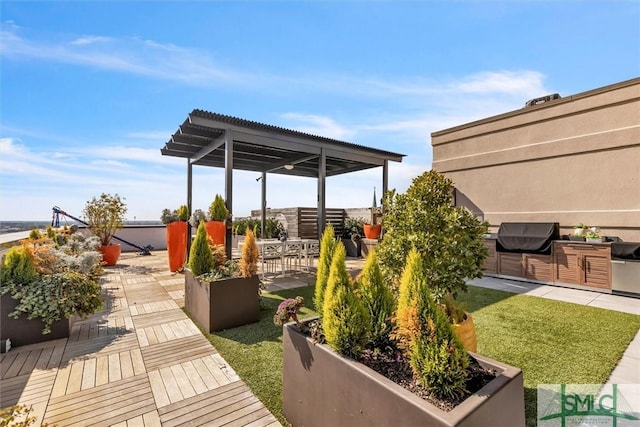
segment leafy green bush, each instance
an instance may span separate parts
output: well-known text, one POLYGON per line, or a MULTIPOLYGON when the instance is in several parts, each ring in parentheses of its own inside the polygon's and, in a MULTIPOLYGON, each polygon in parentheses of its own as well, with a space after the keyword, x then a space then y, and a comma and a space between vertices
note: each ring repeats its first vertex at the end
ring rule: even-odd
POLYGON ((472 213, 465 208, 452 206, 452 181, 436 171, 430 170, 415 178, 405 194, 401 194, 394 191, 387 192, 384 197, 383 224, 385 235, 378 247, 378 255, 381 261, 383 274, 397 287, 408 253, 414 246, 423 257, 423 274, 428 283, 437 302, 448 292, 455 296, 457 292, 466 290, 466 279, 481 277, 482 273, 481 267, 487 254, 484 244, 483 236, 487 231, 487 223, 482 222, 472 213))
POLYGON ((368 313, 354 292, 349 274, 346 269, 346 252, 343 244, 336 245, 324 298, 322 323, 325 339, 330 346, 340 353, 356 359, 361 353, 367 340, 367 327, 370 323, 368 313))
POLYGON ((44 323, 43 334, 49 333, 52 323, 63 318, 69 318, 75 315, 83 317, 96 311, 102 306, 101 289, 98 281, 102 271, 102 255, 96 251, 101 242, 94 236, 87 238, 77 233, 70 236, 65 244, 57 247, 54 241, 48 238, 42 238, 35 241, 25 241, 21 247, 12 248, 7 254, 0 270, 1 283, 0 294, 8 294, 18 302, 16 308, 9 316, 17 318, 23 313, 30 319, 40 318, 44 323))
POLYGON ((361 218, 352 218, 348 217, 350 218, 345 218, 342 224, 342 239, 350 239, 354 235, 364 236, 364 223, 365 221, 361 218))
POLYGON ((393 323, 392 318, 394 314, 395 307, 395 303, 393 295, 390 289, 385 284, 378 264, 378 260, 374 249, 367 257, 364 268, 356 281, 356 287, 360 298, 369 315, 369 323, 366 328, 369 332, 369 340, 368 347, 372 349, 377 349, 384 351, 394 347, 390 335, 393 329, 393 323))
POLYGON ((86 203, 83 213, 86 219, 88 226, 94 234, 100 238, 102 245, 109 245, 112 237, 118 229, 122 229, 125 220, 124 216, 127 211, 126 205, 121 197, 117 194, 113 195, 102 193, 99 198, 94 197, 86 203))
POLYGON ((189 252, 189 268, 194 276, 199 276, 213 270, 214 266, 214 259, 212 251, 208 243, 208 237, 206 231, 205 223, 200 221, 196 235, 189 252))
POLYGON ((324 230, 320 244, 320 252, 318 260, 314 298, 314 303, 320 314, 320 319, 323 316, 322 311, 323 311, 325 290, 327 285, 332 261, 337 244, 335 240, 334 228, 329 224, 324 230))

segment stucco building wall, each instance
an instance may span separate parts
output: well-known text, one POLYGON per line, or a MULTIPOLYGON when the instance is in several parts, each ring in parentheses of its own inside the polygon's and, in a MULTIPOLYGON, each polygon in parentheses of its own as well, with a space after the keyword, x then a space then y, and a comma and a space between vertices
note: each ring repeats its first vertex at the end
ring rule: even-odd
POLYGON ((432 133, 433 167, 455 181, 457 203, 468 206, 491 224, 494 232, 502 221, 528 221, 559 222, 563 233, 568 233, 578 222, 600 227, 604 235, 617 236, 626 241, 640 241, 640 77, 575 95, 562 98, 437 132, 432 133))

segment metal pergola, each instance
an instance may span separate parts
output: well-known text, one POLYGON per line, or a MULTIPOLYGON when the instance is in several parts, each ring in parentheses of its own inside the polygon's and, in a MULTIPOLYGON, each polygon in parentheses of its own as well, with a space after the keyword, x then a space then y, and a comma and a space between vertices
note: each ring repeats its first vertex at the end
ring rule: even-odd
MULTIPOLYGON (((388 190, 388 161, 401 162, 404 155, 332 139, 216 113, 195 109, 187 117, 161 150, 162 155, 187 158, 187 206, 192 212, 192 165, 219 167, 225 169, 225 200, 229 211, 233 212, 233 169, 261 172, 262 229, 264 233, 266 216, 266 185, 267 173, 318 178, 318 233, 320 238, 325 226, 325 207, 326 192, 325 181, 328 177, 382 166, 383 194, 388 190)), ((231 254, 231 230, 227 230, 227 254, 231 254)))

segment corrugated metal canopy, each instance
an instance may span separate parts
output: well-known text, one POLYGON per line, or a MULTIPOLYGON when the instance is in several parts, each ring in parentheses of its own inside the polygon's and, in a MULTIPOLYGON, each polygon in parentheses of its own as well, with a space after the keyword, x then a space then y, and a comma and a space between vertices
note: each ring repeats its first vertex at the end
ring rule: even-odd
POLYGON ((233 143, 233 169, 310 177, 319 177, 319 157, 322 149, 326 154, 326 177, 382 166, 388 161, 401 162, 404 155, 319 136, 216 113, 194 109, 161 150, 162 155, 187 158, 191 164, 225 168, 225 133, 231 135, 233 143), (292 169, 285 168, 285 165, 295 165, 292 169))

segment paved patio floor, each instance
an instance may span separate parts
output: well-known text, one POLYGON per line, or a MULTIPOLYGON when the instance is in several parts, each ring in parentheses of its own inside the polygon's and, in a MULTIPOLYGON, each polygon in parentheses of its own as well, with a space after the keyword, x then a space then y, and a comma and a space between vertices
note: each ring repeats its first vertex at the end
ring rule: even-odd
MULTIPOLYGON (((184 280, 182 275, 169 273, 165 252, 159 251, 148 257, 125 252, 116 267, 107 268, 102 280, 105 305, 102 311, 74 325, 70 338, 15 348, 0 357, 0 408, 18 403, 32 405, 38 420, 62 426, 172 426, 195 425, 236 426, 280 426, 279 422, 253 394, 180 308, 184 305, 184 280)), ((640 300, 631 298, 488 277, 471 281, 472 286, 479 286, 640 314, 640 300)), ((630 345, 609 381, 613 383, 640 383, 640 332, 630 345)), ((265 281, 268 292, 314 284, 315 278, 311 273, 293 273, 284 278, 268 276, 265 281)), ((363 260, 348 259, 347 266, 353 276, 363 267, 363 260)))

